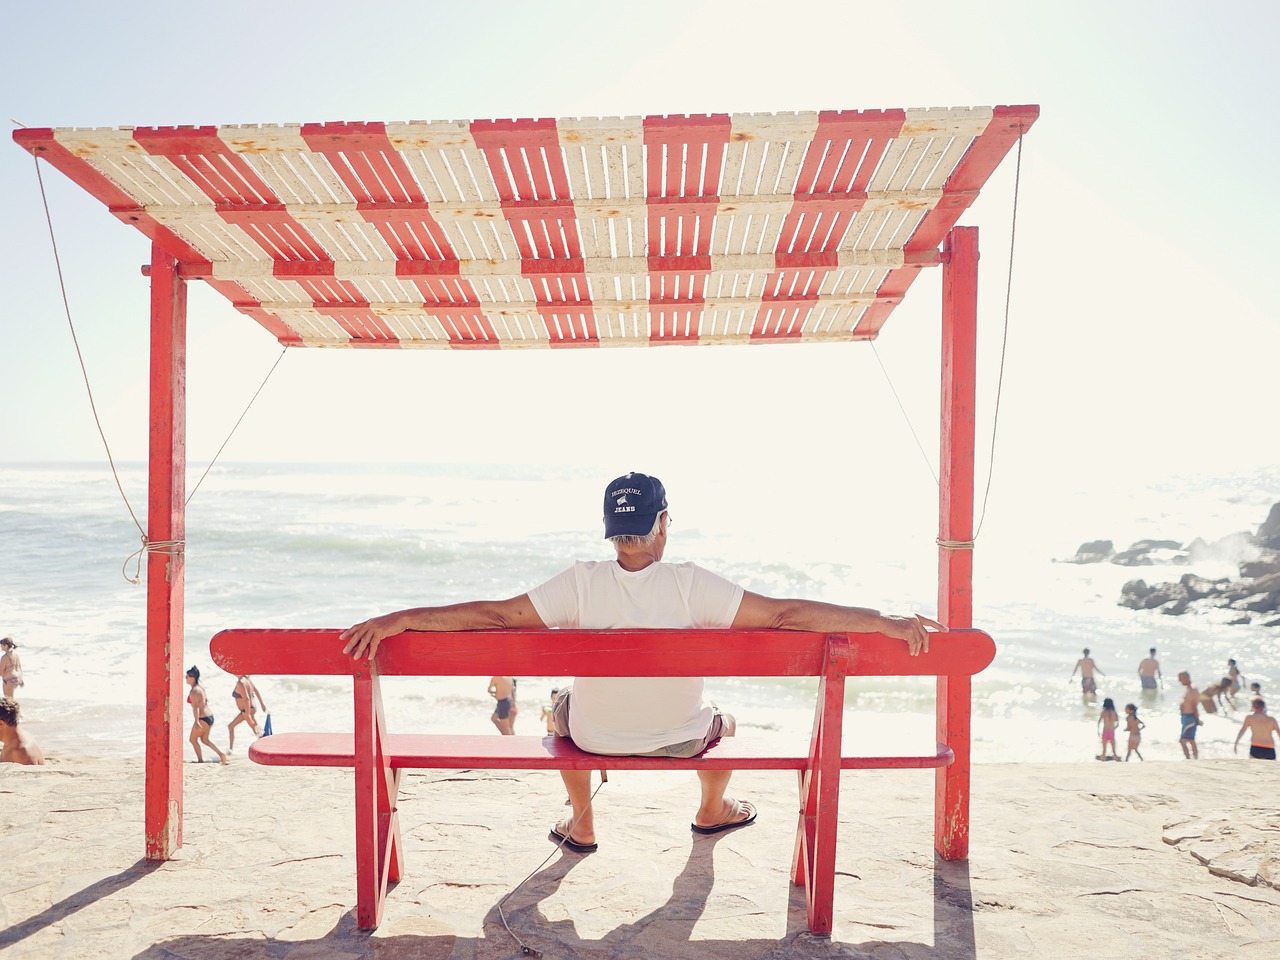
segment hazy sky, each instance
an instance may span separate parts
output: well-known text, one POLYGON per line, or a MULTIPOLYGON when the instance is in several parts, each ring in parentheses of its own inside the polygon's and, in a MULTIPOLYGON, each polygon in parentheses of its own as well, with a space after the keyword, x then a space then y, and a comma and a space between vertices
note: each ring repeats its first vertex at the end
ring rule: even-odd
MULTIPOLYGON (((1273 464, 1280 331, 1275 232, 1280 213, 1273 177, 1280 136, 1274 115, 1280 9, 1275 3, 867 3, 845 2, 449 3, 225 2, 216 5, 63 3, 10 7, 0 85, 7 117, 32 127, 579 116, 1037 103, 1043 112, 1024 144, 1010 334, 996 478, 1006 515, 1023 499, 1153 477, 1273 464)), ((830 490, 833 477, 873 474, 927 487, 933 484, 867 344, 798 347, 484 353, 291 350, 224 455, 235 460, 598 462, 607 474, 633 468, 684 473, 758 468, 830 490)), ((62 307, 32 159, 11 143, 0 147, 0 269, 3 275, 0 461, 102 458, 62 307)), ((147 241, 47 165, 43 169, 74 317, 103 422, 118 458, 146 456, 147 241)), ((281 349, 267 333, 198 283, 191 285, 189 459, 199 465, 212 455, 281 349)), ((931 457, 936 460, 940 271, 927 271, 891 318, 876 346, 931 457)), ((961 223, 981 227, 980 444, 989 434, 1004 301, 1014 170, 1011 154, 961 223)))

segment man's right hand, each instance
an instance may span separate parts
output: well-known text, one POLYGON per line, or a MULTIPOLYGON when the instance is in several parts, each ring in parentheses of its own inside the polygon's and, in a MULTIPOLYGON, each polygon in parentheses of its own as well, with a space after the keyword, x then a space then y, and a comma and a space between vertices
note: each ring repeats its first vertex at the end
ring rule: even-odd
POLYGON ((349 628, 340 635, 340 639, 347 640, 343 652, 358 660, 362 658, 372 660, 381 641, 387 637, 403 632, 404 628, 400 624, 398 614, 387 614, 364 621, 349 628))
POLYGON ((929 632, 926 627, 941 632, 949 630, 946 626, 922 615, 917 614, 910 616, 881 616, 886 625, 881 631, 884 635, 902 639, 907 643, 909 654, 915 656, 923 652, 927 653, 929 649, 929 632))

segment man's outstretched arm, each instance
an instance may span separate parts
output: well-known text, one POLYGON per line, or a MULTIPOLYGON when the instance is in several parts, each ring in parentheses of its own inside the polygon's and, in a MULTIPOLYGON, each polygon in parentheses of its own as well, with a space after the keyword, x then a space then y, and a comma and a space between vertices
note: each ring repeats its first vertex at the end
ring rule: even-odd
POLYGON ((851 607, 811 600, 770 598, 745 590, 738 612, 731 626, 737 629, 765 628, 816 631, 835 631, 861 633, 878 633, 904 640, 911 655, 927 652, 929 644, 929 628, 946 632, 946 626, 920 615, 905 616, 883 615, 872 609, 851 607))
POLYGON ((407 609, 372 618, 353 626, 342 633, 341 638, 347 641, 343 651, 357 659, 372 659, 381 640, 405 631, 457 631, 491 629, 545 629, 545 625, 526 593, 510 599, 498 601, 475 601, 444 606, 407 609))

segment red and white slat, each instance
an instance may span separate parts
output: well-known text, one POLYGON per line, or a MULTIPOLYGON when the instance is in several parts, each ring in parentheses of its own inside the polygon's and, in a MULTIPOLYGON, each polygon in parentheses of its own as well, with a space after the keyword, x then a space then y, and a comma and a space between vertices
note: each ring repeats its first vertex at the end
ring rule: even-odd
POLYGON ((873 338, 922 267, 938 262, 937 247, 1003 157, 1039 116, 1036 106, 656 117, 158 128, 18 130, 14 140, 56 166, 178 259, 182 276, 204 279, 286 345, 485 348, 843 341, 873 338))

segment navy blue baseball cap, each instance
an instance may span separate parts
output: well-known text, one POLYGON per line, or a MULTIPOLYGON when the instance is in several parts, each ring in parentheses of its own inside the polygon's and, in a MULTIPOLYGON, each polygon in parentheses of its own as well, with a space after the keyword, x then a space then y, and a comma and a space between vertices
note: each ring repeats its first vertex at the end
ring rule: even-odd
POLYGON ((607 485, 604 498, 604 512, 605 540, 617 536, 645 536, 650 533, 659 514, 668 508, 665 488, 659 479, 640 473, 632 472, 618 478, 607 485))

